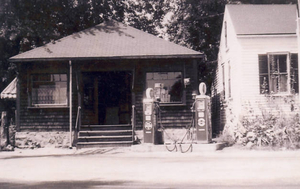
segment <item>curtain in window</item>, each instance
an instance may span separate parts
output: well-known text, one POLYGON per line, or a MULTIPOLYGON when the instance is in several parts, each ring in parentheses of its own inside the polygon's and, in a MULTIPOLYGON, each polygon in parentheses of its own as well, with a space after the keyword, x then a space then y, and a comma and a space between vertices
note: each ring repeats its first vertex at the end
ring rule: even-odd
POLYGON ((42 75, 33 75, 32 78, 32 105, 41 104, 66 104, 67 102, 67 75, 65 74, 44 74, 42 75))

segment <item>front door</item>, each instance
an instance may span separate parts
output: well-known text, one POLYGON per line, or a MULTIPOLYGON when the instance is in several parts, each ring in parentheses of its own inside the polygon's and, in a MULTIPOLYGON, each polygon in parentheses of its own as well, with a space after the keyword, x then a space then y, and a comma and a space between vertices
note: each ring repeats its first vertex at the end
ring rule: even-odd
POLYGON ((82 113, 83 115, 82 124, 86 124, 95 125, 93 124, 103 125, 130 124, 131 118, 131 84, 132 76, 131 72, 123 71, 115 71, 113 72, 93 72, 83 73, 82 77, 83 79, 83 100, 82 98, 83 109, 82 113))

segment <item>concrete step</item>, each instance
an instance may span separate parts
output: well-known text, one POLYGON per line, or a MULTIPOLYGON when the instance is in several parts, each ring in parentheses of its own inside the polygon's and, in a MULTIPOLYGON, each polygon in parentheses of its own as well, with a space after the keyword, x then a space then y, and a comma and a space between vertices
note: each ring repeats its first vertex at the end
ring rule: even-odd
POLYGON ((90 136, 106 136, 110 135, 108 136, 123 135, 132 135, 132 130, 103 130, 101 131, 80 131, 79 133, 79 137, 90 136))
POLYGON ((78 142, 77 145, 77 149, 86 148, 103 147, 128 147, 132 145, 134 143, 131 141, 111 141, 107 142, 78 142))
POLYGON ((120 124, 116 125, 82 125, 80 129, 80 131, 95 131, 112 130, 131 130, 132 128, 132 126, 128 124, 120 124))
POLYGON ((116 136, 80 136, 78 139, 79 142, 107 142, 112 141, 110 142, 125 141, 131 141, 132 143, 132 135, 118 135, 116 136))
POLYGON ((77 148, 97 147, 106 146, 129 146, 133 144, 133 137, 132 126, 128 124, 121 124, 117 125, 82 125, 80 129, 78 137, 77 148))

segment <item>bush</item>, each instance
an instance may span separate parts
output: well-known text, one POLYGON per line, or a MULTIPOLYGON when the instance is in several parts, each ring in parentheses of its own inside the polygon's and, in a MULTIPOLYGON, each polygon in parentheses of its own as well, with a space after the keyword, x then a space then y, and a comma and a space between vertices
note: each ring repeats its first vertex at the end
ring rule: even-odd
POLYGON ((259 105, 259 113, 254 113, 252 106, 246 106, 246 113, 240 119, 236 118, 229 108, 229 114, 227 117, 227 124, 226 124, 221 138, 230 143, 236 143, 241 144, 250 148, 255 146, 264 147, 270 147, 292 149, 300 148, 300 121, 299 114, 295 112, 296 106, 293 100, 281 99, 281 103, 282 102, 291 106, 289 113, 281 107, 282 104, 277 101, 272 97, 268 97, 267 102, 267 107, 265 106, 259 105))

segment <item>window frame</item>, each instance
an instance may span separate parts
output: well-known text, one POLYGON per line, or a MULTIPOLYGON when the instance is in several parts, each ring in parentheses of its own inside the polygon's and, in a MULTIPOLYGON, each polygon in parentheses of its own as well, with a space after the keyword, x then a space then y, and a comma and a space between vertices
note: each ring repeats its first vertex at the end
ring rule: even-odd
POLYGON ((231 77, 231 65, 229 60, 228 62, 228 98, 231 98, 232 96, 232 92, 231 77))
POLYGON ((225 48, 228 49, 229 48, 228 45, 228 34, 227 21, 225 21, 224 24, 224 31, 225 29, 224 33, 225 43, 225 48))
POLYGON ((222 91, 223 99, 226 99, 226 79, 225 72, 226 74, 225 69, 225 63, 224 61, 221 65, 222 80, 222 91))
POLYGON ((69 76, 67 73, 63 72, 64 73, 59 72, 51 73, 45 72, 47 73, 30 73, 28 76, 28 108, 65 108, 69 107, 69 76), (37 76, 44 75, 56 75, 54 74, 65 75, 66 75, 67 80, 65 81, 66 83, 66 101, 65 103, 57 104, 33 104, 32 96, 33 90, 33 83, 34 85, 33 76, 35 75, 39 75, 37 76))
MULTIPOLYGON (((292 55, 297 55, 298 57, 298 53, 282 52, 268 52, 270 53, 263 54, 259 54, 258 60, 259 74, 259 82, 260 86, 259 87, 260 91, 259 92, 260 94, 278 96, 290 95, 294 93, 292 91, 291 76, 291 69, 292 59, 292 55), (271 91, 271 87, 272 83, 271 78, 272 73, 271 72, 271 56, 275 56, 273 55, 285 55, 286 57, 286 73, 287 77, 286 86, 287 90, 282 92, 279 91, 275 93, 271 91), (266 60, 261 60, 261 56, 266 56, 267 60, 266 59, 268 73, 262 73, 261 70, 261 61, 265 61, 266 60), (269 91, 265 92, 262 90, 263 80, 261 84, 261 79, 263 76, 267 76, 267 85, 266 89, 269 91)), ((298 72, 298 68, 294 68, 297 70, 298 72)), ((277 73, 280 75, 282 75, 283 74, 277 73)), ((298 76, 296 73, 295 75, 298 77, 298 76)), ((298 83, 298 78, 296 78, 297 80, 298 83)), ((296 92, 295 93, 299 93, 297 92, 296 92)))
POLYGON ((167 73, 174 72, 172 73, 179 72, 181 73, 181 78, 182 94, 181 101, 175 102, 162 102, 161 100, 160 105, 163 106, 182 106, 186 105, 186 90, 184 84, 184 71, 176 70, 172 71, 168 70, 165 71, 161 70, 160 71, 156 70, 149 70, 145 72, 145 79, 146 83, 145 88, 147 88, 148 84, 147 74, 150 73, 167 73))

